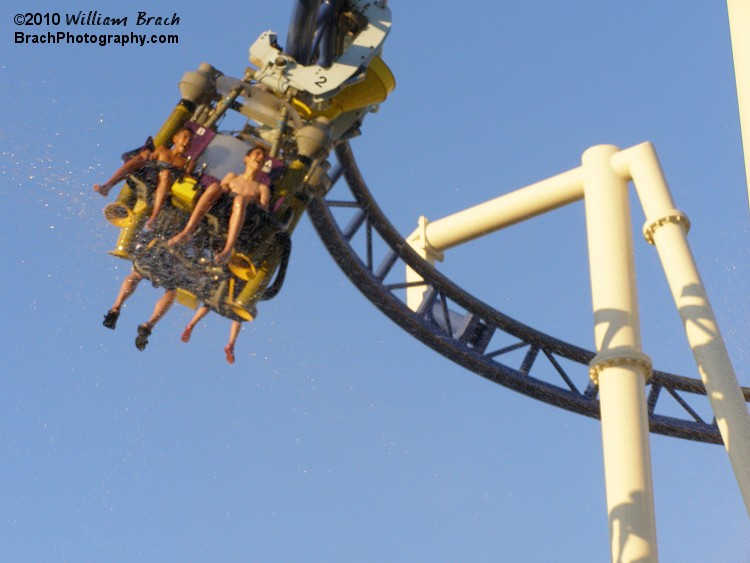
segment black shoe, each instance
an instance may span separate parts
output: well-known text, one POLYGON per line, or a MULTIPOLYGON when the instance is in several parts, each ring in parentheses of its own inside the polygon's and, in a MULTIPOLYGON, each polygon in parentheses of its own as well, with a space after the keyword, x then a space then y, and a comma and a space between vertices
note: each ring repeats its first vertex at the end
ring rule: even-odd
POLYGON ((151 333, 151 329, 144 325, 139 325, 137 331, 138 329, 138 335, 135 340, 135 345, 138 350, 143 351, 146 347, 148 343, 148 337, 151 333))
POLYGON ((103 326, 110 329, 115 329, 118 318, 120 313, 119 311, 109 310, 107 314, 104 317, 103 326))

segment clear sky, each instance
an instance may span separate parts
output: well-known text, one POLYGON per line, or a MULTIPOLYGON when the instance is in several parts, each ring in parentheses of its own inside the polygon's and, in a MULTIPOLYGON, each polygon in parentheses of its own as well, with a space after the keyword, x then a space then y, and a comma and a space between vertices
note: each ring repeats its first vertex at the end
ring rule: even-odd
MULTIPOLYGON (((228 366, 223 357, 229 322, 212 314, 185 345, 178 338, 192 311, 178 306, 160 323, 144 353, 133 347, 136 325, 146 319, 160 292, 144 283, 125 308, 114 333, 100 326, 129 265, 108 255, 118 233, 101 216, 104 200, 90 189, 119 166, 119 155, 155 132, 179 99, 178 80, 204 60, 234 77, 243 74, 249 45, 263 30, 274 29, 285 40, 292 2, 161 0, 157 2, 5 2, 0 10, 0 259, 4 299, 0 380, 0 559, 14 561, 603 561, 610 557, 599 422, 528 399, 462 370, 402 332, 351 286, 304 219, 297 230, 285 288, 240 335, 237 364, 228 366), (113 32, 105 28, 17 27, 15 13, 74 13, 73 9, 129 18, 127 32, 145 33, 134 25, 138 10, 181 19, 174 28, 142 27, 149 33, 178 33, 179 45, 15 45, 15 32, 113 32)), ((649 139, 655 145, 678 206, 693 222, 689 238, 742 384, 749 385, 748 210, 726 8, 723 2, 631 1, 393 2, 393 27, 383 55, 397 77, 397 88, 377 114, 370 115, 352 147, 375 198, 404 236, 413 230, 420 215, 435 219, 577 166, 584 149, 604 142, 627 147, 649 139)), ((450 252, 440 269, 499 310, 558 337, 592 349, 593 337, 582 205, 578 204, 450 252)), ((651 436, 660 560, 685 562, 750 561, 750 526, 723 447, 651 436)), ((653 248, 635 237, 645 349, 659 369, 698 377, 653 248)), ((643 214, 636 208, 634 224, 639 231, 643 214)))

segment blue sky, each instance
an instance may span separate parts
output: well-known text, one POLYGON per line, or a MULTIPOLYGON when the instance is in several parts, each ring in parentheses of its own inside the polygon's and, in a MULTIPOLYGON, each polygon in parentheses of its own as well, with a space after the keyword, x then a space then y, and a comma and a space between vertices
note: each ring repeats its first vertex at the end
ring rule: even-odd
MULTIPOLYGON (((0 406, 0 543, 8 560, 145 561, 603 561, 609 556, 599 423, 531 400, 463 371, 399 330, 349 284, 304 218, 297 232, 285 289, 242 332, 235 366, 223 362, 228 321, 209 315, 186 346, 178 338, 192 312, 177 306, 158 326, 145 353, 134 348, 135 326, 146 319, 160 293, 144 284, 125 309, 114 333, 100 326, 128 265, 107 255, 118 234, 101 216, 104 200, 90 189, 117 168, 119 156, 156 130, 179 99, 177 81, 204 60, 235 77, 245 69, 249 44, 266 28, 285 38, 292 3, 216 1, 211 8, 192 0, 139 7, 125 2, 98 2, 76 8, 134 17, 137 11, 180 17, 177 46, 15 45, 13 14, 29 11, 65 13, 73 8, 62 2, 18 2, 1 10, 0 117, 0 257, 5 271, 0 406)), ((352 145, 375 199, 405 236, 422 214, 433 220, 577 166, 583 150, 607 142, 624 148, 646 140, 654 142, 678 207, 692 219, 690 241, 742 385, 750 386, 748 338, 748 211, 726 9, 722 2, 531 2, 428 3, 390 2, 394 25, 383 55, 397 78, 397 88, 352 145)), ((582 205, 578 204, 450 252, 440 269, 497 309, 556 336, 591 349, 593 336, 582 205)), ((750 526, 723 448, 652 435, 659 554, 664 561, 748 561, 750 526)), ((645 350, 659 369, 698 377, 654 251, 637 236, 636 253, 645 350)))

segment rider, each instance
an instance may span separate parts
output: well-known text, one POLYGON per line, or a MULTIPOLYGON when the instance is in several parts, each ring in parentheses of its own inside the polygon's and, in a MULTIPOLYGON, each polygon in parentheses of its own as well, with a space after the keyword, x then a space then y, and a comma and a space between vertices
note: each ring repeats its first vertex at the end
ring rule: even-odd
MULTIPOLYGON (((144 228, 150 229, 162 206, 174 175, 181 168, 190 169, 192 165, 184 155, 193 137, 193 132, 186 127, 176 132, 172 139, 173 143, 171 149, 163 146, 152 149, 148 143, 134 155, 130 157, 120 169, 103 185, 94 184, 94 190, 106 197, 113 186, 123 179, 146 168, 149 163, 154 163, 159 167, 157 188, 152 213, 144 228)), ((148 342, 148 338, 154 325, 169 310, 175 299, 177 291, 173 288, 167 288, 164 295, 157 302, 152 315, 146 323, 139 325, 136 346, 142 351, 148 342)), ((133 270, 123 281, 115 302, 104 317, 103 326, 114 330, 123 304, 133 293, 143 277, 133 270)))
POLYGON ((160 165, 153 211, 146 228, 150 228, 152 222, 162 207, 167 191, 171 185, 170 178, 177 170, 184 168, 189 174, 194 163, 188 161, 184 154, 188 148, 193 137, 193 132, 187 128, 182 128, 173 135, 171 149, 164 146, 153 148, 153 142, 150 137, 142 148, 123 155, 125 162, 112 176, 105 184, 95 184, 92 189, 105 197, 115 185, 132 174, 139 172, 150 162, 160 165))
POLYGON ((227 239, 224 249, 215 255, 215 262, 222 264, 227 264, 246 216, 246 209, 249 204, 255 203, 265 210, 269 210, 271 194, 270 187, 271 179, 268 174, 262 174, 264 165, 269 160, 267 150, 259 145, 248 150, 244 158, 245 169, 241 174, 229 173, 219 182, 215 182, 208 186, 197 202, 186 225, 182 231, 167 241, 167 245, 173 246, 182 242, 194 232, 199 223, 208 212, 211 207, 223 193, 231 195, 233 199, 227 239))
POLYGON ((157 186, 151 215, 144 226, 144 230, 152 230, 154 222, 164 203, 167 193, 179 171, 183 170, 187 173, 191 173, 194 163, 190 160, 183 154, 188 149, 194 134, 189 128, 182 128, 173 137, 173 144, 170 149, 163 146, 157 147, 152 153, 149 159, 158 161, 162 167, 159 173, 157 186))

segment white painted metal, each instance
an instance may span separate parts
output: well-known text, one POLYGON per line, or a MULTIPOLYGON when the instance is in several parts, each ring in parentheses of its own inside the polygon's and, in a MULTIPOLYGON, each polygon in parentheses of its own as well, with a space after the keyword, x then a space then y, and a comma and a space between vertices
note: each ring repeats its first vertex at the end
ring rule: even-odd
POLYGON ((316 65, 307 66, 299 64, 275 47, 276 35, 273 31, 267 31, 260 35, 250 48, 250 60, 261 68, 253 75, 256 80, 283 94, 290 87, 321 97, 328 98, 336 93, 359 74, 364 78, 363 71, 380 51, 391 27, 391 12, 385 1, 354 0, 354 2, 367 20, 367 25, 354 39, 350 46, 327 68, 316 65), (280 57, 285 62, 281 65, 276 64, 280 57))
MULTIPOLYGON (((430 247, 442 251, 514 224, 579 200, 583 197, 582 168, 576 168, 531 185, 427 224, 425 232, 430 247)), ((408 238, 419 235, 419 229, 408 238)))
POLYGON ((746 179, 748 193, 750 199, 750 0, 727 0, 728 13, 730 28, 740 120, 744 150, 746 179))
POLYGON ((611 168, 610 157, 619 150, 611 144, 588 148, 582 159, 596 349, 597 354, 591 363, 592 378, 598 380, 599 390, 606 490, 612 561, 657 561, 657 546, 645 387, 646 378, 650 376, 650 361, 642 352, 628 190, 628 184, 611 168))
POLYGON ((623 179, 633 179, 646 216, 645 236, 656 247, 700 374, 706 388, 722 437, 748 512, 750 515, 750 416, 705 289, 686 239, 688 223, 685 215, 676 210, 653 146, 649 143, 643 143, 614 155, 612 159, 613 167, 623 179))
MULTIPOLYGON (((590 365, 592 378, 599 383, 607 499, 613 560, 656 561, 657 557, 645 383, 651 372, 651 360, 642 353, 627 184, 633 180, 647 219, 643 235, 656 247, 711 404, 745 503, 750 515, 750 415, 685 236, 690 225, 686 216, 675 207, 652 144, 644 143, 622 151, 611 145, 595 146, 584 153, 582 166, 434 222, 421 217, 418 227, 406 241, 431 264, 442 259, 444 250, 583 198, 586 209, 597 355, 590 365), (628 541, 620 546, 621 527, 628 528, 628 541)), ((407 303, 414 311, 420 306, 424 287, 407 289, 407 303)), ((423 281, 417 274, 407 268, 407 281, 423 281)))
MULTIPOLYGON (((582 169, 576 168, 520 189, 436 221, 430 222, 424 217, 420 217, 418 227, 406 240, 418 254, 432 264, 437 260, 442 261, 444 250, 560 207, 581 199, 583 195, 582 169)), ((421 304, 424 288, 420 287, 407 288, 407 305, 415 311, 421 304)), ((406 282, 417 283, 423 279, 407 266, 406 282)))
MULTIPOLYGON (((432 265, 437 261, 442 261, 444 256, 442 252, 435 249, 429 244, 425 233, 428 222, 425 216, 421 216, 418 221, 418 227, 416 231, 406 239, 407 243, 415 250, 420 257, 432 265)), ((423 279, 420 275, 407 265, 405 279, 407 283, 406 296, 406 304, 411 310, 416 311, 422 303, 426 289, 422 284, 423 279)))

